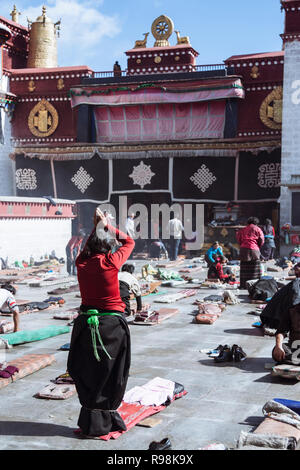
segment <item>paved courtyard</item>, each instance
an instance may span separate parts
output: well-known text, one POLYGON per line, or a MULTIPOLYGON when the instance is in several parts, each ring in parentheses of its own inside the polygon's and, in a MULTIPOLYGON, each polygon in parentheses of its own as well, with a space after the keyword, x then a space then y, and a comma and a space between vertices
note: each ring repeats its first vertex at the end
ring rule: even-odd
MULTIPOLYGON (((167 306, 180 308, 177 315, 156 326, 130 325, 132 345, 132 362, 127 389, 143 384, 157 376, 182 383, 189 394, 170 405, 158 415, 162 422, 153 428, 136 426, 116 440, 100 441, 78 439, 73 432, 76 427, 80 407, 77 395, 62 401, 36 399, 34 395, 59 375, 65 372, 68 352, 59 350, 60 346, 70 341, 70 334, 65 334, 37 342, 17 346, 7 352, 7 360, 12 360, 25 354, 36 353, 50 353, 55 355, 55 363, 0 390, 1 409, 0 414, 0 449, 61 450, 147 450, 151 441, 169 437, 175 450, 196 450, 211 443, 220 442, 231 448, 235 446, 241 431, 252 431, 262 420, 262 407, 269 399, 278 398, 300 399, 300 382, 284 381, 270 376, 270 371, 265 368, 265 363, 270 363, 274 338, 263 336, 261 329, 251 327, 256 317, 248 314, 255 306, 250 304, 246 291, 237 291, 242 303, 228 307, 214 325, 199 325, 192 322, 196 307, 192 305, 195 298, 201 298, 219 291, 201 288, 196 296, 168 305, 155 303, 159 295, 143 298, 157 308, 167 306), (249 357, 243 362, 217 364, 199 350, 216 347, 220 344, 240 344, 249 357)), ((21 329, 34 329, 51 325, 65 325, 67 321, 52 319, 56 310, 48 310, 21 316, 21 329)), ((30 300, 43 300, 48 297, 49 287, 35 288, 20 284, 17 297, 30 300)), ((61 312, 80 305, 80 300, 75 293, 64 294, 66 304, 57 310, 61 312)), ((160 292, 176 293, 181 288, 159 287, 160 292)), ((146 261, 136 261, 136 272, 140 272, 140 268, 146 261)), ((201 275, 202 280, 206 277, 206 268, 201 275)), ((282 277, 282 273, 276 273, 277 277, 282 277)), ((191 263, 186 259, 185 265, 191 263)))

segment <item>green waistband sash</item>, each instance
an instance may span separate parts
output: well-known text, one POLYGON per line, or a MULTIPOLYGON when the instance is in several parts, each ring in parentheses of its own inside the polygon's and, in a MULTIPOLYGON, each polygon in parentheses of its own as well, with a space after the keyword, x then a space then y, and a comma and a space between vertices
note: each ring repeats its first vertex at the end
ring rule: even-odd
POLYGON ((110 360, 112 359, 105 347, 102 340, 99 330, 99 321, 98 317, 107 316, 115 316, 122 317, 122 315, 114 312, 104 312, 102 313, 95 309, 91 309, 86 312, 81 312, 81 314, 88 316, 87 322, 89 326, 91 333, 92 341, 94 352, 95 357, 98 362, 101 360, 98 354, 97 347, 97 337, 102 349, 110 360))

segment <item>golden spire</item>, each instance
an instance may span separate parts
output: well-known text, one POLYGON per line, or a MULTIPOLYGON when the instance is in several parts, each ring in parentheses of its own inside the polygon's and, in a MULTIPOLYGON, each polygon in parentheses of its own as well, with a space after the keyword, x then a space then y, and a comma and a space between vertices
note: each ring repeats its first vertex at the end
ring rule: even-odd
POLYGON ((18 11, 16 5, 14 5, 13 8, 12 12, 10 14, 11 18, 12 16, 12 21, 16 22, 17 24, 19 21, 19 15, 21 15, 21 12, 18 11))

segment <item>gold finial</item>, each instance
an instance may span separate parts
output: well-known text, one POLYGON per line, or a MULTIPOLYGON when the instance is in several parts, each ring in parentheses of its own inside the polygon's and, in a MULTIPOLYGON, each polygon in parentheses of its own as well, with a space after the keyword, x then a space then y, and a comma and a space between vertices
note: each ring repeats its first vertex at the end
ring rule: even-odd
POLYGON ((12 19, 12 21, 16 22, 17 24, 19 21, 19 15, 21 15, 21 12, 18 11, 16 5, 14 5, 13 8, 12 13, 11 11, 10 15, 12 19))

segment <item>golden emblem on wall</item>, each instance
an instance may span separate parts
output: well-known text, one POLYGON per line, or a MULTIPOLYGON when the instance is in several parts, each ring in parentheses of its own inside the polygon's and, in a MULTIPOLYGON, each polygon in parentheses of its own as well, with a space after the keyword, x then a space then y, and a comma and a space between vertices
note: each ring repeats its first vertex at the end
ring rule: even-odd
POLYGON ((30 80, 28 84, 28 90, 29 92, 33 92, 36 88, 35 83, 33 80, 30 80))
POLYGON ((161 58, 160 56, 155 56, 154 61, 156 64, 160 63, 162 59, 161 58))
POLYGON ((47 100, 43 99, 31 110, 28 119, 28 126, 32 134, 38 137, 48 137, 54 133, 58 126, 59 119, 58 114, 55 108, 47 100))
POLYGON ((259 69, 257 66, 253 66, 251 70, 250 76, 254 79, 258 78, 260 76, 259 69))
POLYGON ((283 93, 283 89, 280 85, 272 91, 264 100, 261 105, 260 110, 260 118, 264 125, 272 129, 277 129, 275 130, 281 129, 282 125, 282 115, 283 93))
POLYGON ((154 47, 161 47, 170 46, 168 39, 172 34, 174 30, 174 25, 172 20, 168 17, 164 15, 162 15, 156 19, 152 24, 151 30, 153 35, 156 40, 154 47))
POLYGON ((61 78, 59 78, 57 82, 57 88, 59 91, 64 89, 65 85, 64 84, 64 80, 61 78))

